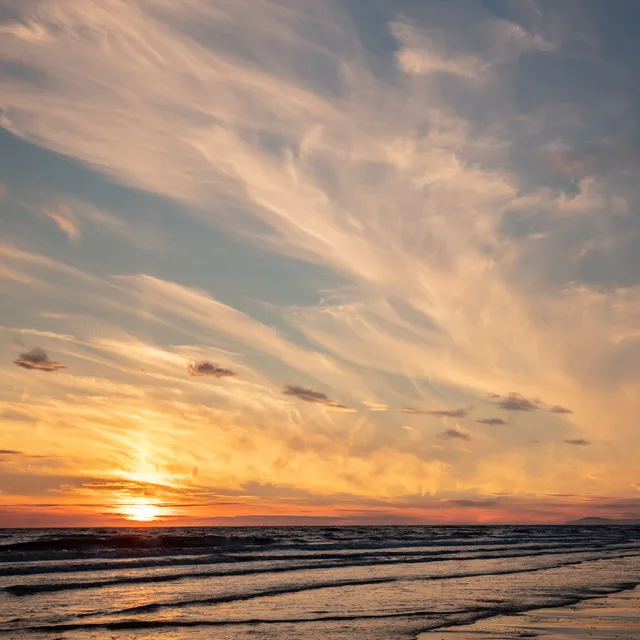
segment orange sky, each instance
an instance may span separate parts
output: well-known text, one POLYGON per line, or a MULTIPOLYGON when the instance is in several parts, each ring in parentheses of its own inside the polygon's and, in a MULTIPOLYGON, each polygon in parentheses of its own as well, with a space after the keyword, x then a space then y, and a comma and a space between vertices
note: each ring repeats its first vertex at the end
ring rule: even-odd
POLYGON ((366 15, 350 3, 228 3, 52 0, 18 4, 0 23, 0 55, 5 62, 0 101, 0 527, 159 524, 558 522, 586 515, 621 518, 640 517, 640 359, 640 283, 637 164, 634 66, 586 13, 578 24, 559 10, 544 20, 527 4, 499 15, 483 2, 457 9, 447 3, 417 3, 403 11, 393 4, 366 15))

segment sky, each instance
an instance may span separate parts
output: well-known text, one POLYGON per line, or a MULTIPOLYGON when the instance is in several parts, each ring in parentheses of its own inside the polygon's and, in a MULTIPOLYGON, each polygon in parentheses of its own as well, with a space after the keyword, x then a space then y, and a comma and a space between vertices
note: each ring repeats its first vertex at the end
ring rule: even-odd
POLYGON ((0 526, 556 523, 579 517, 640 518, 640 153, 640 48, 636 40, 640 4, 633 0, 48 0, 0 0, 0 526))

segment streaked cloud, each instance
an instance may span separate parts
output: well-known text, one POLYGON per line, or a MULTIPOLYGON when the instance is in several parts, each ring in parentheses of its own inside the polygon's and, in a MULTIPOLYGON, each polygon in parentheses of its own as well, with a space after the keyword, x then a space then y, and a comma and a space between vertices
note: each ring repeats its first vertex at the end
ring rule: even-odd
POLYGON ((497 505, 497 501, 493 500, 478 500, 456 499, 451 499, 447 501, 455 506, 462 507, 493 507, 497 505))
POLYGON ((592 443, 582 438, 577 438, 579 439, 567 439, 564 441, 568 444, 580 446, 591 445, 592 443))
POLYGON ((63 205, 61 205, 55 208, 47 208, 43 209, 44 215, 56 223, 61 230, 68 235, 70 240, 77 240, 81 235, 81 231, 73 213, 69 208, 63 205))
POLYGON ((501 418, 493 418, 489 418, 481 419, 476 420, 477 423, 493 426, 505 425, 509 422, 501 418))
POLYGON ((52 460, 57 456, 34 454, 30 454, 23 451, 18 450, 6 449, 0 449, 0 456, 7 456, 10 458, 17 458, 27 460, 29 463, 33 463, 33 461, 44 460, 52 460))
POLYGON ((23 411, 8 409, 4 410, 0 411, 0 419, 7 421, 26 422, 33 421, 33 417, 27 413, 23 411))
POLYGON ((364 405, 371 411, 377 412, 384 411, 388 411, 388 405, 384 403, 374 401, 364 400, 363 399, 362 404, 364 405))

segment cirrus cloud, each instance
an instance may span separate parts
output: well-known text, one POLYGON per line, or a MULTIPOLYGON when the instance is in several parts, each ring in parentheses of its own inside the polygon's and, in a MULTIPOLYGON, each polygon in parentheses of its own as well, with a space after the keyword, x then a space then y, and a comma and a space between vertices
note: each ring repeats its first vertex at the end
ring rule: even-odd
POLYGON ((67 234, 71 242, 79 239, 81 235, 81 231, 73 213, 70 208, 64 205, 60 205, 56 207, 43 208, 44 215, 55 222, 62 231, 67 234))

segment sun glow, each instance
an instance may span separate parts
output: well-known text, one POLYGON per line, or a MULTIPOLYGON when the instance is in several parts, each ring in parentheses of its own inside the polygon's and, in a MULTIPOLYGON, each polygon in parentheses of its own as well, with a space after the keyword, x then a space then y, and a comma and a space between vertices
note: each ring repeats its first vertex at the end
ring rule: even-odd
POLYGON ((121 512, 126 519, 143 522, 148 522, 153 521, 158 518, 161 512, 159 507, 154 504, 148 503, 139 503, 124 506, 121 512))

